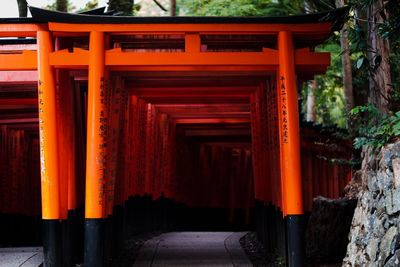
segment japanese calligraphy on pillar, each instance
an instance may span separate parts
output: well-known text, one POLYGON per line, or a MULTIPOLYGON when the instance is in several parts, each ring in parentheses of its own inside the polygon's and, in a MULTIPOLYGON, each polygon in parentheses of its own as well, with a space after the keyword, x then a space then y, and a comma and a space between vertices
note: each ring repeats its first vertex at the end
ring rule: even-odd
POLYGON ((100 172, 99 179, 99 185, 100 185, 98 199, 99 205, 103 205, 104 196, 105 192, 106 180, 106 165, 107 151, 106 151, 108 144, 107 145, 108 133, 108 123, 107 112, 105 109, 109 104, 109 97, 106 91, 107 85, 103 76, 100 83, 100 99, 101 107, 99 120, 100 124, 99 131, 99 135, 102 141, 99 145, 100 152, 97 160, 97 164, 100 172))
POLYGON ((287 91, 285 81, 285 77, 281 75, 280 80, 280 101, 281 109, 282 129, 282 140, 283 144, 288 144, 288 131, 289 133, 288 124, 288 112, 287 95, 287 91))
POLYGON ((44 133, 44 125, 43 106, 44 108, 43 93, 42 89, 41 87, 42 83, 39 79, 38 84, 38 88, 39 106, 38 110, 39 114, 39 132, 40 152, 40 163, 41 177, 45 177, 46 173, 46 168, 44 152, 44 138, 45 140, 44 133))
POLYGON ((108 112, 108 138, 108 147, 107 156, 108 154, 107 167, 108 171, 107 180, 105 187, 106 200, 107 208, 107 213, 111 215, 114 200, 114 196, 117 158, 117 143, 118 137, 117 130, 119 127, 119 120, 120 88, 120 83, 116 81, 109 88, 109 84, 106 78, 105 87, 107 91, 109 103, 107 112, 108 112))

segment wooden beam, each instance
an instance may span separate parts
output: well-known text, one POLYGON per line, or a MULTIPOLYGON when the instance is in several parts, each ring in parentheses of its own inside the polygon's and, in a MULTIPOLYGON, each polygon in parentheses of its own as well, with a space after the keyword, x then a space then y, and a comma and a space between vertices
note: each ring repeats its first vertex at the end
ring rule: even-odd
POLYGON ((222 119, 214 118, 190 118, 184 119, 186 118, 182 119, 178 119, 174 120, 176 124, 226 124, 245 123, 250 123, 250 118, 220 118, 222 119))
MULTIPOLYGON (((251 134, 251 130, 249 129, 201 129, 197 129, 195 130, 186 130, 185 132, 185 136, 241 136, 246 135, 250 136, 251 134)), ((248 145, 250 144, 245 143, 248 145)))
MULTIPOLYGON (((170 52, 149 53, 125 52, 118 48, 106 51, 105 60, 105 65, 111 69, 124 70, 138 70, 148 71, 179 70, 192 71, 205 70, 215 67, 221 70, 238 70, 271 71, 276 70, 278 66, 278 55, 276 51, 268 49, 263 52, 202 52, 170 52)), ((89 51, 82 49, 76 48, 71 52, 63 50, 50 53, 50 65, 60 68, 77 69, 83 69, 87 68, 89 61, 89 51)), ((26 50, 21 53, 11 54, 0 54, 0 70, 4 71, 17 70, 37 70, 37 51, 26 50)), ((295 52, 295 62, 297 71, 311 71, 315 70, 320 72, 326 69, 330 64, 330 57, 329 53, 319 53, 300 50, 295 52)))
POLYGON ((35 51, 26 50, 21 53, 17 54, 0 54, 0 70, 4 71, 19 70, 37 70, 37 52, 35 51))
POLYGON ((16 105, 27 106, 32 106, 35 108, 36 108, 38 104, 38 100, 35 98, 0 98, 0 109, 5 106, 12 106, 16 105))
POLYGON ((18 124, 35 123, 39 123, 39 118, 15 118, 13 119, 0 119, 0 124, 18 124))
POLYGON ((69 52, 68 49, 62 50, 55 52, 51 53, 50 58, 50 64, 57 67, 62 68, 73 68, 71 69, 80 68, 85 68, 88 66, 89 62, 89 51, 82 49, 78 48, 74 48, 72 52, 69 52))
MULTIPOLYGON (((251 71, 275 71, 279 65, 277 50, 268 49, 262 52, 162 52, 145 52, 141 53, 135 52, 124 52, 119 48, 106 50, 105 61, 105 65, 111 69, 119 70, 152 71, 170 71, 174 70, 189 71, 210 70, 215 69, 228 71, 232 70, 251 71)), ((51 53, 50 60, 50 64, 59 68, 87 68, 89 57, 89 51, 81 49, 74 49, 74 51, 63 50, 51 53)), ((325 53, 305 51, 300 50, 295 52, 295 63, 298 71, 306 70, 311 71, 314 69, 320 72, 328 67, 330 63, 330 57, 329 53, 325 53)), ((7 55, 0 55, 0 63, 2 58, 7 55)), ((22 59, 15 58, 14 61, 22 59)), ((12 68, 17 69, 17 66, 12 68)))
POLYGON ((278 66, 278 60, 277 53, 272 51, 264 52, 188 52, 161 52, 155 53, 147 52, 143 53, 131 52, 124 52, 119 48, 106 51, 106 65, 111 67, 116 66, 187 66, 188 70, 193 70, 193 67, 205 65, 214 66, 241 66, 245 65, 250 66, 278 66))
MULTIPOLYGON (((0 84, 8 84, 6 85, 13 84, 33 84, 37 85, 38 76, 36 70, 25 71, 21 71, 14 70, 10 71, 0 71, 0 84)), ((0 55, 0 59, 1 61, 1 57, 0 55)))
POLYGON ((23 24, 13 23, 7 23, 3 24, 0 24, 0 37, 36 37, 38 31, 46 31, 47 29, 47 24, 27 24, 21 23, 23 24))
POLYGON ((290 30, 295 33, 316 33, 314 35, 329 34, 331 30, 331 22, 315 23, 293 24, 74 24, 54 22, 49 22, 49 28, 51 31, 63 33, 64 32, 72 32, 77 33, 95 31, 103 31, 109 33, 161 33, 172 33, 183 34, 186 32, 197 32, 201 34, 276 34, 280 31, 290 30))

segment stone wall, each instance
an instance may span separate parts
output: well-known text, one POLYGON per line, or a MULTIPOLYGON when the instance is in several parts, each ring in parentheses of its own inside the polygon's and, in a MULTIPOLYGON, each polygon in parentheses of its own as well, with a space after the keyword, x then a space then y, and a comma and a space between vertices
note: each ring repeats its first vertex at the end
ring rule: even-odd
POLYGON ((346 255, 342 265, 346 267, 351 266, 383 266, 385 267, 400 266, 400 141, 386 146, 377 152, 373 152, 370 148, 363 149, 364 158, 361 171, 362 183, 362 189, 359 193, 359 200, 355 211, 349 236, 349 242, 346 255))

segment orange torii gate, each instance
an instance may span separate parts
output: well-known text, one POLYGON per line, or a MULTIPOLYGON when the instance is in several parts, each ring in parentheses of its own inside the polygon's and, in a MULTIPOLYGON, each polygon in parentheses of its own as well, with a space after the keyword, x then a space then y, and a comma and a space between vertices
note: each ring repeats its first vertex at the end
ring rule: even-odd
POLYGON ((70 80, 85 79, 87 69, 88 90, 87 103, 85 214, 85 266, 105 266, 104 227, 105 219, 112 214, 113 207, 122 203, 137 189, 129 173, 144 167, 142 191, 156 195, 163 193, 173 196, 177 193, 171 180, 174 167, 170 165, 160 174, 155 175, 153 170, 162 168, 163 162, 152 159, 161 153, 172 163, 171 152, 175 141, 170 138, 161 138, 162 134, 173 135, 177 125, 191 125, 199 122, 209 124, 251 124, 255 197, 280 208, 286 222, 286 238, 288 266, 302 266, 301 217, 304 213, 302 195, 297 84, 299 80, 306 80, 324 72, 331 62, 329 53, 313 52, 312 48, 327 38, 333 30, 339 29, 348 8, 317 14, 286 17, 225 18, 209 17, 170 17, 149 18, 70 14, 48 11, 31 7, 32 19, 4 19, 0 21, 0 36, 37 38, 37 50, 16 51, 0 54, 0 71, 38 71, 39 120, 42 193, 42 216, 44 223, 44 244, 45 266, 62 266, 62 251, 60 243, 60 220, 68 219, 68 211, 76 209, 80 202, 79 195, 80 186, 75 174, 76 150, 74 135, 74 97, 71 93, 70 80), (134 150, 140 147, 145 150, 145 163, 139 161, 135 167, 124 163, 117 151, 122 151, 130 157, 141 157, 134 150), (134 123, 144 127, 145 133, 130 131, 118 133, 119 128, 130 129, 134 123), (214 103, 216 107, 199 107, 190 117, 190 106, 204 103, 214 103), (237 110, 219 107, 221 103, 250 106, 237 110), (144 76, 152 79, 136 82, 135 78, 144 76), (219 113, 217 117, 207 117, 204 113, 219 113), (198 77, 212 77, 206 84, 198 77), (157 181, 155 177, 166 177, 167 181, 157 181), (125 166, 123 170, 118 170, 118 164, 125 166), (226 85, 220 85, 218 79, 222 79, 226 85), (163 144, 161 151, 157 142, 163 144), (179 84, 184 83, 184 91, 179 84))

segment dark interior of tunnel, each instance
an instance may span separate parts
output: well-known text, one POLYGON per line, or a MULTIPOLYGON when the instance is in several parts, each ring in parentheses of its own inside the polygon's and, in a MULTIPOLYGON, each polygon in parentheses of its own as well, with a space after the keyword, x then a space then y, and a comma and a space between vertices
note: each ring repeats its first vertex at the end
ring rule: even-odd
POLYGON ((254 197, 251 152, 250 124, 227 125, 221 124, 185 125, 177 128, 177 140, 179 140, 179 149, 177 153, 177 179, 179 184, 178 191, 182 192, 182 202, 187 204, 186 215, 182 216, 180 223, 184 229, 207 230, 248 230, 254 228, 254 197))

